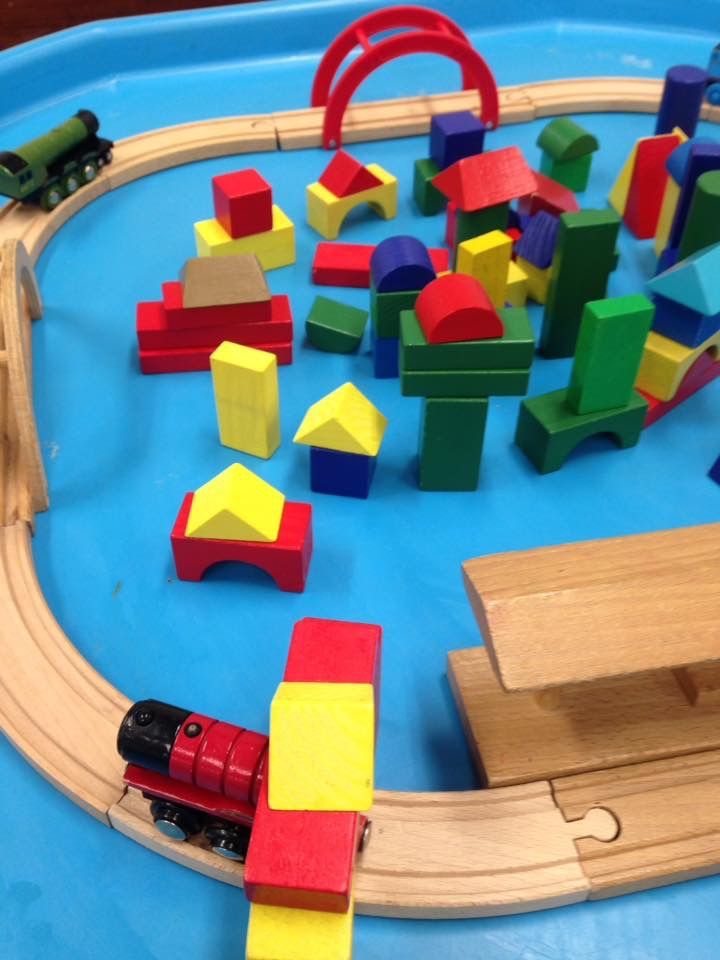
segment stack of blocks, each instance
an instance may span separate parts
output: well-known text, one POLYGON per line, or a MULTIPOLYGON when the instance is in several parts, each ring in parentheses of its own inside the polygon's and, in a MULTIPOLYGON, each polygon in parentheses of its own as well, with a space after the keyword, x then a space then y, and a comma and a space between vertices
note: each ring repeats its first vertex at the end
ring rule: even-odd
POLYGON ((668 176, 655 238, 655 251, 659 258, 659 270, 661 271, 693 253, 720 240, 720 145, 715 141, 699 137, 683 141, 670 155, 666 163, 668 176))
POLYGON ((473 277, 462 274, 449 274, 438 278, 426 287, 417 299, 415 311, 404 311, 401 317, 401 390, 403 395, 423 397, 419 444, 418 484, 424 490, 468 491, 477 489, 489 395, 522 395, 526 394, 534 350, 534 338, 525 308, 506 308, 498 312, 481 284, 473 277))
POLYGON ((238 255, 217 260, 191 259, 185 264, 182 281, 163 283, 163 301, 138 303, 136 325, 140 365, 143 374, 208 370, 210 353, 224 340, 245 344, 273 353, 281 364, 292 363, 293 323, 288 296, 271 296, 261 267, 255 255, 238 255))
POLYGON ((635 144, 609 195, 609 203, 622 218, 629 230, 639 239, 648 239, 655 236, 661 215, 668 178, 666 163, 671 154, 686 138, 680 129, 671 133, 641 138, 635 144))
POLYGON ((276 357, 271 353, 225 341, 215 350, 210 359, 220 441, 225 446, 265 459, 270 458, 280 445, 279 394, 276 357))
POLYGON ((200 581, 209 567, 219 562, 230 561, 250 564, 265 570, 282 590, 296 592, 304 590, 312 552, 312 510, 310 504, 286 502, 284 495, 240 464, 234 464, 192 493, 186 494, 171 534, 171 542, 178 579, 200 581))
POLYGON ((526 277, 526 285, 527 297, 540 304, 546 303, 560 219, 544 210, 542 210, 531 217, 516 245, 517 266, 526 277))
POLYGON ((413 190, 415 202, 423 215, 428 216, 441 212, 445 208, 447 199, 433 184, 433 178, 440 172, 457 161, 483 152, 486 128, 481 119, 468 110, 454 113, 433 116, 431 120, 430 139, 430 158, 415 160, 413 190))
POLYGON ((588 184, 593 154, 599 147, 597 139, 569 117, 560 117, 553 120, 544 127, 538 138, 537 144, 542 150, 541 173, 576 192, 583 192, 588 184))
POLYGON ((268 765, 258 801, 244 873, 244 887, 251 905, 246 954, 247 960, 351 960, 354 907, 352 881, 356 852, 362 848, 367 819, 362 813, 372 806, 375 747, 379 714, 381 646, 382 632, 379 626, 306 618, 295 625, 285 672, 271 707, 268 765))
POLYGON ((402 311, 413 308, 420 291, 436 278, 435 270, 428 251, 422 242, 411 236, 394 236, 383 241, 374 249, 371 259, 370 309, 374 372, 376 378, 390 378, 398 376, 398 350, 400 330, 400 315, 402 311))
MULTIPOLYGON (((371 259, 375 249, 374 245, 320 242, 317 246, 312 267, 312 284, 369 289, 371 283, 371 259)), ((436 272, 446 272, 449 268, 449 251, 445 248, 430 248, 429 254, 436 272)))
POLYGON ((294 438, 294 442, 310 446, 311 489, 316 492, 360 498, 364 499, 368 497, 388 419, 351 383, 345 383, 309 408, 294 438))
POLYGON ((338 238, 344 219, 351 210, 364 203, 384 219, 393 219, 397 214, 398 180, 377 164, 364 166, 344 151, 339 149, 318 181, 307 186, 307 221, 319 234, 329 240, 338 238))
POLYGON ((587 303, 584 310, 569 388, 522 401, 514 440, 541 474, 559 469, 573 450, 587 437, 609 432, 623 448, 636 444, 641 434, 648 406, 646 400, 633 389, 654 312, 653 304, 641 294, 587 303))
POLYGON ((272 203, 272 190, 270 185, 255 169, 247 169, 214 177, 212 181, 215 218, 199 222, 194 225, 197 252, 199 257, 215 257, 246 253, 255 253, 265 271, 295 263, 295 234, 294 225, 280 208, 272 203))

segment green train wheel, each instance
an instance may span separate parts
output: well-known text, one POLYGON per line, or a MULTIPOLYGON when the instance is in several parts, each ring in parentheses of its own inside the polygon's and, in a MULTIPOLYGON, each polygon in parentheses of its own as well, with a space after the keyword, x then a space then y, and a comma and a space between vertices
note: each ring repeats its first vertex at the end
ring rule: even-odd
POLYGON ((49 212, 57 207, 65 197, 63 190, 60 183, 53 183, 45 188, 40 199, 40 204, 42 209, 49 212))

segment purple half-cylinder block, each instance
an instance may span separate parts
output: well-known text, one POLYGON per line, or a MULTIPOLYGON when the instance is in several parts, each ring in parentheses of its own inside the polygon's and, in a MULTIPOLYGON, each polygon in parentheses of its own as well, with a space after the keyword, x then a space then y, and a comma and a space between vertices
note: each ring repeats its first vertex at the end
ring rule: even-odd
POLYGON ((698 122, 706 88, 709 80, 709 75, 706 70, 692 65, 677 65, 667 70, 655 131, 656 135, 671 133, 677 126, 690 137, 694 135, 698 122))
POLYGON ((699 177, 705 172, 720 169, 720 143, 703 143, 693 145, 690 152, 685 175, 668 243, 671 248, 679 248, 696 183, 699 177))
POLYGON ((516 255, 540 269, 545 269, 551 265, 555 249, 559 224, 558 218, 545 211, 540 211, 531 218, 516 246, 516 255))
POLYGON ((443 170, 458 160, 483 152, 486 127, 482 121, 468 110, 454 113, 433 116, 431 121, 430 150, 432 160, 443 170))

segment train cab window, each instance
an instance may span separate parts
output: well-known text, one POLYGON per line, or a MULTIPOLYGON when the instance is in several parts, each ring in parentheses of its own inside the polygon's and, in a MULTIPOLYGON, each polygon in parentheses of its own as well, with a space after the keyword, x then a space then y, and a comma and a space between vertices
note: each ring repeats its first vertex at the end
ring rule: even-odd
POLYGON ((32 179, 33 173, 32 175, 32 170, 27 170, 20 175, 19 180, 20 184, 23 185, 32 179))

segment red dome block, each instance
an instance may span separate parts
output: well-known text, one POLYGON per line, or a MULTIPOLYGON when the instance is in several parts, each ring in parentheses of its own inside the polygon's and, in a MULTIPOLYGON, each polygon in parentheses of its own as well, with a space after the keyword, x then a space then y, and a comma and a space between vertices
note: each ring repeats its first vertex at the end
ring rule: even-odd
POLYGON ((503 323, 482 285, 472 276, 461 274, 447 274, 436 279, 426 286, 418 296, 415 308, 418 320, 429 343, 437 344, 503 337, 504 331, 503 323))
POLYGON ((235 239, 271 230, 273 225, 272 202, 272 192, 270 184, 253 168, 216 176, 212 180, 215 215, 217 220, 229 235, 235 239))
POLYGON ((352 156, 343 150, 338 150, 329 164, 319 178, 319 182, 327 189, 337 197, 345 197, 380 185, 382 181, 352 156))

